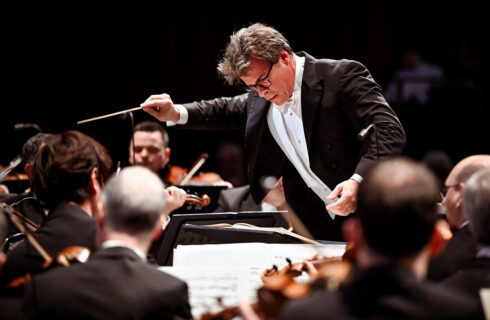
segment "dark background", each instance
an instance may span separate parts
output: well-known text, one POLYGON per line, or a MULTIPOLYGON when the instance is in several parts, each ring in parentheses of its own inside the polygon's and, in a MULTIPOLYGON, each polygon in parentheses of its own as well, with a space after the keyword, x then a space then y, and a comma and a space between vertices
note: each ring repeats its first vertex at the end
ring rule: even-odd
MULTIPOLYGON (((0 164, 6 165, 21 149, 32 130, 15 131, 13 127, 15 123, 36 123, 46 132, 58 132, 69 129, 80 130, 94 137, 108 147, 114 160, 126 164, 130 127, 130 119, 112 118, 77 126, 76 121, 139 106, 150 94, 170 93, 174 102, 180 103, 242 93, 241 89, 227 86, 217 75, 216 66, 231 33, 253 22, 261 22, 277 28, 290 42, 294 51, 306 51, 317 58, 354 59, 366 65, 383 89, 401 66, 401 55, 405 49, 414 48, 420 51, 426 60, 444 69, 445 82, 434 94, 429 105, 393 105, 406 130, 408 139, 405 155, 419 159, 429 150, 440 149, 448 153, 455 163, 469 154, 490 153, 488 82, 488 16, 481 6, 469 1, 455 3, 406 1, 344 1, 313 3, 302 1, 294 5, 281 2, 228 4, 224 7, 211 4, 192 5, 185 3, 170 7, 81 8, 39 7, 19 8, 4 10, 1 24, 2 44, 2 88, 0 126, 2 141, 0 164)), ((173 163, 188 168, 203 151, 211 155, 203 170, 217 170, 215 153, 220 143, 229 142, 241 144, 242 132, 201 132, 169 129, 173 163)), ((136 123, 150 118, 143 111, 133 113, 136 123)))

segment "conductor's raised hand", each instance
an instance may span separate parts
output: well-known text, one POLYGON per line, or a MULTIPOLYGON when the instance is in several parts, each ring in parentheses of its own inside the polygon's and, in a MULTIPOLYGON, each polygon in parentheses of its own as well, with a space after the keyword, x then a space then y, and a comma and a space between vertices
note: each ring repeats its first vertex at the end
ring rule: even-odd
POLYGON ((170 96, 167 94, 160 94, 158 95, 151 95, 145 102, 140 105, 144 111, 148 113, 157 119, 161 121, 178 121, 180 118, 180 114, 178 110, 173 103, 170 96))

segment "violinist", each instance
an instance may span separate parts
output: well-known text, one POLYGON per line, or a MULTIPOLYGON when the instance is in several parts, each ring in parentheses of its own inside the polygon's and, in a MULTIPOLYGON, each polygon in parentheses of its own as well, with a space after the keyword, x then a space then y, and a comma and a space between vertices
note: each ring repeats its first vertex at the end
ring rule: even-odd
MULTIPOLYGON (((42 147, 37 153, 33 162, 31 181, 31 187, 33 194, 48 207, 48 214, 35 234, 36 239, 49 255, 56 256, 64 248, 75 245, 85 247, 92 251, 96 249, 96 224, 94 218, 97 214, 97 201, 100 195, 101 189, 111 172, 112 168, 112 161, 106 149, 99 143, 83 133, 76 131, 67 131, 46 138, 42 147)), ((2 284, 6 284, 12 279, 27 274, 33 274, 44 271, 43 266, 44 261, 28 241, 24 241, 8 252, 8 258, 0 278, 2 284)))
POLYGON ((161 220, 167 219, 166 200, 164 186, 159 177, 146 168, 135 166, 126 168, 110 179, 104 189, 99 206, 99 214, 97 221, 100 248, 87 263, 75 265, 68 268, 59 268, 36 276, 25 288, 25 307, 28 319, 190 319, 191 315, 186 283, 170 275, 158 270, 156 266, 147 263, 146 257, 151 241, 161 233, 161 220))
MULTIPOLYGON (((159 175, 166 185, 179 185, 188 173, 186 169, 179 166, 169 166, 171 150, 169 146, 169 136, 163 125, 155 121, 143 121, 135 126, 133 130, 133 136, 129 148, 129 163, 132 165, 140 165, 148 168, 159 175)), ((225 186, 228 188, 234 187, 228 182, 223 180, 217 173, 211 172, 201 173, 192 177, 191 184, 225 186)))
POLYGON ((360 187, 358 202, 359 206, 358 217, 347 220, 344 226, 344 235, 349 242, 353 243, 356 266, 351 273, 349 281, 332 292, 326 290, 314 293, 306 298, 288 301, 281 311, 278 319, 403 319, 463 319, 476 318, 478 307, 465 297, 449 290, 443 289, 423 280, 427 272, 427 267, 430 256, 439 252, 443 243, 443 238, 439 231, 442 221, 437 221, 436 204, 439 200, 438 186, 435 178, 426 167, 409 160, 400 158, 381 162, 369 171, 360 187))
MULTIPOLYGON (((7 319, 15 319, 17 312, 21 310, 21 297, 18 292, 13 293, 5 288, 0 287, 0 320, 7 319)), ((0 214, 0 239, 2 242, 7 234, 7 222, 6 217, 2 214, 0 214)), ((2 268, 6 261, 6 257, 4 253, 0 250, 0 275, 2 272, 2 268)))
MULTIPOLYGON (((37 224, 41 224, 45 217, 45 209, 41 202, 34 196, 29 187, 25 192, 16 194, 11 194, 7 197, 3 197, 1 201, 10 205, 15 209, 21 212, 25 216, 37 224)), ((37 152, 43 144, 45 139, 52 135, 48 133, 38 133, 27 140, 22 147, 21 156, 24 171, 26 176, 30 178, 32 174, 32 168, 34 159, 37 152)), ((7 236, 10 236, 20 231, 12 224, 10 224, 7 236)))
POLYGON ((155 121, 144 121, 136 125, 133 130, 133 136, 129 146, 129 163, 132 165, 138 165, 146 167, 160 176, 164 183, 169 184, 169 165, 171 151, 169 144, 169 136, 163 125, 155 121))

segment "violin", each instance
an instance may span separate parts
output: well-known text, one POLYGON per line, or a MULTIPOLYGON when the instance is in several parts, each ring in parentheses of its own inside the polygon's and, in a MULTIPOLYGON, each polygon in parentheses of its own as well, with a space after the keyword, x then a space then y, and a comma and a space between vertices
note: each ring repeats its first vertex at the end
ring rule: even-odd
MULTIPOLYGON (((304 297, 317 290, 336 290, 341 283, 345 283, 349 279, 352 266, 352 252, 354 248, 348 244, 346 251, 342 257, 338 257, 319 259, 311 261, 314 266, 318 267, 318 277, 307 283, 298 282, 294 279, 299 276, 306 270, 306 266, 304 262, 298 263, 292 263, 290 259, 286 259, 288 265, 280 270, 275 266, 265 271, 261 277, 263 284, 257 291, 257 295, 258 299, 257 303, 251 305, 254 312, 260 315, 265 319, 276 319, 284 303, 289 300, 304 297)), ((201 316, 200 320, 220 320, 224 319, 229 320, 241 314, 238 306, 224 308, 216 313, 206 313, 201 316)))
POLYGON ((173 184, 173 185, 182 186, 188 185, 192 182, 202 185, 215 185, 220 184, 227 185, 220 175, 214 172, 200 172, 199 174, 195 174, 208 158, 208 154, 202 153, 190 169, 186 169, 182 167, 176 165, 170 166, 168 175, 165 179, 173 184))
POLYGON ((211 200, 209 196, 205 194, 201 197, 200 197, 196 195, 188 194, 187 193, 186 198, 184 203, 189 204, 191 204, 203 207, 207 206, 210 204, 211 200))

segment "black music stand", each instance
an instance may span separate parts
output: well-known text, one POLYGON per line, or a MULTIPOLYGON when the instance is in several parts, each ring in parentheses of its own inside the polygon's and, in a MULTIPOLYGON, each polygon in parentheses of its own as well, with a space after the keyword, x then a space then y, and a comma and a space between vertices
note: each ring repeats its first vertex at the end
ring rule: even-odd
MULTIPOLYGON (((203 231, 208 232, 207 228, 202 228, 196 232, 197 229, 193 229, 193 227, 213 224, 224 223, 233 224, 241 222, 251 224, 260 227, 279 227, 288 228, 288 223, 284 217, 285 212, 273 211, 268 212, 260 211, 253 211, 249 212, 225 213, 207 213, 177 214, 173 215, 163 234, 162 241, 155 259, 159 265, 169 266, 172 265, 173 255, 173 249, 179 244, 200 244, 223 243, 250 242, 244 240, 248 237, 245 233, 234 230, 229 230, 220 236, 214 237, 202 233, 203 231)), ((266 240, 271 240, 271 235, 262 235, 254 233, 254 242, 269 242, 266 240)))

